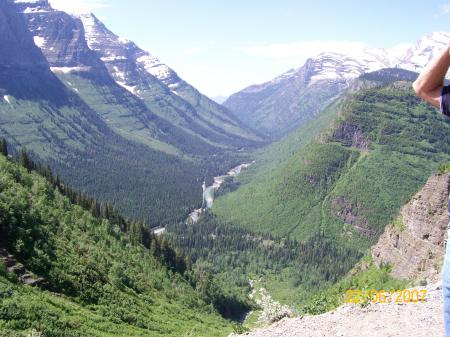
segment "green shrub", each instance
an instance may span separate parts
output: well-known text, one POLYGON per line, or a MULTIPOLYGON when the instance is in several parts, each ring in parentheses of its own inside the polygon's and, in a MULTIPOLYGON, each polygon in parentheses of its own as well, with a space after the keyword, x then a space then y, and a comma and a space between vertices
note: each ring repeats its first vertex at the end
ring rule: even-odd
POLYGON ((443 174, 450 172, 450 162, 446 163, 443 163, 439 165, 438 170, 438 174, 442 175, 443 174))

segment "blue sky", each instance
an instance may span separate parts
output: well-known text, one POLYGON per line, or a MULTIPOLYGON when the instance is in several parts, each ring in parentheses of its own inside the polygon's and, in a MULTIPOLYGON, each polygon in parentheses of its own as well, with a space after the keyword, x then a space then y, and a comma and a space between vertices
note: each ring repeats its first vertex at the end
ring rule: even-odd
POLYGON ((134 41, 142 48, 149 51, 173 68, 179 75, 209 96, 228 95, 249 85, 266 81, 290 69, 300 67, 308 57, 322 50, 333 49, 345 50, 362 46, 375 47, 388 47, 407 42, 414 42, 422 36, 433 31, 450 31, 450 2, 440 1, 398 1, 392 0, 364 1, 279 0, 275 1, 240 0, 215 1, 191 0, 50 0, 53 6, 70 11, 92 11, 116 34, 134 41))

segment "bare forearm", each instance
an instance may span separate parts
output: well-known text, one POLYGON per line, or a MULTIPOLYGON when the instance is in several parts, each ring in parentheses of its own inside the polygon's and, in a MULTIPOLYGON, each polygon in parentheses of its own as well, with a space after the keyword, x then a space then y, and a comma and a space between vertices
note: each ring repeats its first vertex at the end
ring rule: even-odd
POLYGON ((419 76, 416 81, 417 85, 425 91, 430 92, 443 85, 444 78, 450 66, 450 60, 449 47, 447 46, 440 54, 429 63, 419 76))
POLYGON ((430 62, 418 77, 413 84, 413 87, 416 93, 423 99, 438 108, 440 105, 440 95, 443 85, 445 76, 450 66, 450 46, 448 46, 438 54, 439 55, 432 60, 430 62))

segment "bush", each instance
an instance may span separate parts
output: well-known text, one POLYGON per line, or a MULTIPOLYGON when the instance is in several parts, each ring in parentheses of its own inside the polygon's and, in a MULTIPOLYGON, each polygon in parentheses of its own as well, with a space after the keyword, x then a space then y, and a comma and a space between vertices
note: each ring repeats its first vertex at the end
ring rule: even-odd
POLYGON ((7 269, 5 264, 3 260, 0 260, 0 276, 6 276, 7 274, 7 269))
POLYGON ((450 162, 446 162, 448 163, 443 163, 439 165, 438 170, 438 174, 442 175, 443 174, 450 172, 450 162))
POLYGON ((260 294, 261 298, 256 300, 256 303, 261 306, 262 312, 259 318, 259 322, 265 324, 271 324, 281 320, 286 317, 292 317, 293 314, 289 307, 278 302, 273 300, 267 292, 265 288, 260 288, 260 294))

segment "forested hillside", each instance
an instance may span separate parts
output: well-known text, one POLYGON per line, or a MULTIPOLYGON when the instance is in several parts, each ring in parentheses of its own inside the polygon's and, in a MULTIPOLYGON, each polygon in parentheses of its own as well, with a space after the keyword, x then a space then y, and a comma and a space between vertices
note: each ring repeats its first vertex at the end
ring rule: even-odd
MULTIPOLYGON (((212 216, 206 218, 194 229, 178 227, 173 230, 175 242, 198 254, 193 254, 200 266, 218 271, 220 265, 229 265, 229 281, 244 286, 245 279, 236 275, 254 277, 263 276, 264 284, 273 296, 288 303, 307 304, 302 310, 317 312, 336 305, 338 296, 321 297, 317 290, 324 290, 343 277, 360 259, 376 241, 383 231, 385 226, 393 221, 400 209, 423 185, 440 164, 450 159, 449 143, 450 121, 434 109, 418 99, 412 91, 410 82, 392 82, 398 79, 397 73, 382 71, 362 79, 361 89, 349 94, 345 100, 337 101, 321 114, 319 118, 255 155, 256 164, 234 181, 223 184, 228 193, 219 193, 212 209, 212 216), (304 246, 308 254, 289 249, 291 241, 301 252, 304 246), (202 237, 206 242, 193 237, 202 237), (208 247, 208 253, 201 248, 208 247), (320 266, 314 264, 320 260, 320 266)), ((372 268, 355 281, 376 286, 389 281, 387 269, 372 268)))
POLYGON ((52 175, 49 170, 33 163, 24 151, 20 158, 22 165, 16 164, 0 153, 0 256, 6 251, 23 264, 26 269, 41 278, 39 288, 23 285, 12 271, 21 272, 21 268, 7 268, 0 258, 0 336, 22 336, 33 329, 47 337, 60 336, 224 336, 232 330, 232 324, 220 316, 219 312, 225 315, 222 302, 233 303, 233 299, 221 292, 210 274, 192 274, 188 262, 165 241, 156 239, 139 222, 128 223, 110 208, 102 206, 86 196, 73 191, 52 175), (92 206, 89 211, 71 203, 65 193, 84 207, 89 200, 92 206), (47 176, 41 176, 37 171, 47 176))
POLYGON ((277 168, 267 172, 264 177, 244 185, 236 191, 218 198, 212 210, 220 217, 254 230, 292 236, 304 240, 318 231, 332 236, 361 238, 366 242, 373 242, 383 230, 384 226, 441 162, 448 158, 449 121, 416 97, 410 88, 410 83, 398 82, 381 88, 365 89, 352 95, 340 109, 338 118, 310 144, 294 154, 277 168))

